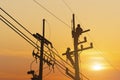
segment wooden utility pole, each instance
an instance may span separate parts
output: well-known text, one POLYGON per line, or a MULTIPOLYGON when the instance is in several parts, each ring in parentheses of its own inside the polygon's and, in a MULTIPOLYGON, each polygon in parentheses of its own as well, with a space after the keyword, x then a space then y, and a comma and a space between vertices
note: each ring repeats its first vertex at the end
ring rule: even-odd
POLYGON ((43 55, 44 47, 44 43, 45 31, 45 19, 43 19, 43 36, 41 40, 41 45, 40 56, 39 60, 40 58, 39 71, 39 80, 42 80, 43 72, 43 55))
POLYGON ((84 48, 82 44, 81 46, 81 49, 78 49, 78 45, 81 44, 86 43, 84 42, 88 42, 87 41, 86 37, 84 37, 84 41, 79 42, 78 40, 81 34, 86 32, 91 31, 89 29, 84 31, 83 30, 80 25, 81 24, 77 24, 77 26, 75 29, 75 16, 73 13, 73 24, 72 33, 72 37, 74 41, 74 51, 70 51, 70 47, 69 49, 68 47, 66 53, 61 54, 64 55, 66 55, 67 59, 69 60, 73 67, 75 71, 75 73, 73 76, 70 72, 69 74, 69 70, 70 69, 66 68, 66 74, 72 78, 74 80, 81 80, 80 72, 79 67, 79 56, 78 52, 81 51, 92 48, 93 46, 91 42, 90 45, 91 46, 84 48), (72 58, 73 57, 75 58, 72 58))
POLYGON ((80 80, 80 75, 79 75, 79 57, 78 57, 78 36, 74 35, 75 32, 77 31, 75 30, 75 15, 73 14, 73 31, 72 31, 72 34, 73 34, 72 36, 73 36, 73 40, 74 40, 74 50, 75 52, 74 52, 74 60, 75 60, 74 68, 75 68, 75 80, 80 80), (73 35, 74 35, 74 36, 73 35))

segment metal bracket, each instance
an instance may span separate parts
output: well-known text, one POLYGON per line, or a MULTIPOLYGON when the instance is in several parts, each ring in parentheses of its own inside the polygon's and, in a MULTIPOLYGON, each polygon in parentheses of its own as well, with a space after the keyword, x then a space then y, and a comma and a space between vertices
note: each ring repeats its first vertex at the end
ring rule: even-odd
MULTIPOLYGON (((90 43, 90 46, 85 48, 84 49, 82 44, 81 47, 81 49, 76 50, 78 51, 82 51, 88 49, 93 48, 93 43, 90 43)), ((70 55, 74 55, 72 54, 76 51, 73 51, 69 52, 70 55)), ((64 55, 66 55, 66 53, 61 54, 64 55)))

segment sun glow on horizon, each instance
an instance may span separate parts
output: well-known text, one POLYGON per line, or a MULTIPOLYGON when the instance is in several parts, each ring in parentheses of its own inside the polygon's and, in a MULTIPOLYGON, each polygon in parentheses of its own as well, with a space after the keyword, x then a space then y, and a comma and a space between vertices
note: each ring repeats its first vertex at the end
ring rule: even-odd
POLYGON ((105 68, 100 64, 96 64, 92 66, 92 70, 97 71, 103 70, 105 68))

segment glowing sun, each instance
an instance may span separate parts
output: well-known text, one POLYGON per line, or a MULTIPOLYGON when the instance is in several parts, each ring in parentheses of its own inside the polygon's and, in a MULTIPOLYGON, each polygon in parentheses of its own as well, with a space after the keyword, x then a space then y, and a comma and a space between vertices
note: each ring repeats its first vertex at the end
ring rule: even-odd
POLYGON ((102 70, 103 68, 103 66, 99 64, 96 64, 92 66, 92 69, 96 71, 102 70))

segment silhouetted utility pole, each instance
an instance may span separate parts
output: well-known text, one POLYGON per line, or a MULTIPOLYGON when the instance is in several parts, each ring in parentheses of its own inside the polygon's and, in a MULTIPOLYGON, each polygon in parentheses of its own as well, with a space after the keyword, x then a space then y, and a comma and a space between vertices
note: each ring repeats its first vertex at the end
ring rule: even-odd
POLYGON ((39 71, 38 80, 43 80, 43 62, 45 62, 51 65, 53 65, 53 64, 49 62, 49 61, 44 58, 43 59, 44 51, 44 44, 48 45, 49 44, 50 44, 52 48, 52 43, 45 38, 45 19, 43 19, 43 33, 42 37, 39 33, 33 34, 34 37, 39 40, 41 44, 39 45, 41 45, 40 48, 40 55, 38 55, 38 54, 33 52, 33 57, 34 55, 37 59, 38 57, 40 61, 39 66, 39 71))
POLYGON ((66 55, 67 58, 70 62, 71 63, 75 70, 75 75, 71 75, 73 74, 69 73, 69 69, 67 67, 66 69, 66 74, 72 78, 74 79, 72 80, 80 80, 81 78, 80 79, 80 74, 79 70, 80 72, 79 67, 79 57, 78 52, 81 51, 88 49, 93 47, 92 43, 90 43, 90 47, 84 48, 83 49, 83 45, 81 45, 81 49, 78 49, 78 45, 83 43, 87 42, 86 36, 85 38, 84 36, 84 41, 80 42, 78 42, 78 40, 81 34, 86 32, 91 31, 89 29, 84 31, 83 30, 80 26, 80 24, 77 25, 77 28, 75 28, 75 16, 73 13, 73 24, 72 37, 74 41, 74 51, 70 51, 70 47, 69 49, 68 47, 66 53, 61 54, 64 55, 66 55), (72 55, 74 57, 74 61, 72 57, 72 55))
POLYGON ((41 40, 41 45, 40 56, 40 60, 39 73, 39 80, 42 80, 43 72, 43 55, 44 47, 44 43, 45 31, 45 19, 43 19, 43 36, 41 40))

